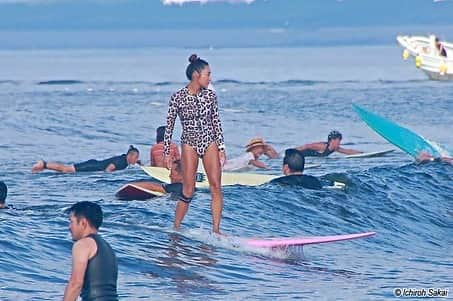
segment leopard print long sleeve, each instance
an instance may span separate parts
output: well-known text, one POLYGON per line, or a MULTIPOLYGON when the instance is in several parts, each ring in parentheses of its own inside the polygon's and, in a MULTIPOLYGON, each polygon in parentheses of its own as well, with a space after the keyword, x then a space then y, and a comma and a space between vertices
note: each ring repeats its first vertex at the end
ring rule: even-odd
POLYGON ((166 129, 164 137, 165 155, 169 155, 170 149, 170 145, 175 122, 177 115, 181 119, 182 130, 181 143, 191 145, 200 157, 202 157, 211 143, 215 142, 220 150, 225 150, 223 133, 218 108, 217 97, 215 92, 209 89, 203 89, 196 95, 191 95, 188 88, 185 87, 173 94, 170 100, 167 118, 166 129))

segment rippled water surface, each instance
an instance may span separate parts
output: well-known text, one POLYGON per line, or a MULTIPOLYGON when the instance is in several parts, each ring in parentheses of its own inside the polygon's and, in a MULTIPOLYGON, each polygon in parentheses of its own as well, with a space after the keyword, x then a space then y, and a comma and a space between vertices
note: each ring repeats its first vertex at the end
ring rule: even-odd
MULTIPOLYGON (((210 194, 206 191, 197 192, 181 233, 171 229, 175 204, 170 198, 162 197, 147 201, 120 201, 113 194, 125 182, 149 179, 137 166, 111 174, 101 173, 67 175, 50 172, 30 174, 31 165, 40 158, 71 163, 94 158, 100 159, 125 152, 129 144, 137 145, 145 162, 149 161, 149 147, 154 141, 155 129, 164 123, 169 95, 184 85, 185 59, 191 51, 174 49, 146 49, 142 50, 25 51, 0 52, 0 134, 0 175, 9 187, 8 203, 16 209, 0 210, 0 300, 60 300, 71 269, 71 246, 65 209, 78 200, 99 201, 105 213, 102 233, 114 248, 119 259, 119 294, 123 300, 285 300, 289 299, 372 300, 394 298, 393 291, 396 287, 449 288, 452 295, 453 215, 453 166, 437 163, 416 165, 409 156, 397 150, 383 158, 347 159, 338 156, 308 161, 322 165, 305 173, 340 177, 348 183, 347 189, 314 191, 269 185, 256 187, 234 186, 224 188, 225 205, 221 229, 228 237, 218 238, 210 234, 210 194), (285 251, 256 250, 244 247, 240 238, 339 234, 376 231, 376 237, 346 242, 319 245, 285 251)), ((248 139, 259 134, 280 150, 308 142, 323 140, 333 127, 343 133, 345 146, 368 151, 384 150, 392 147, 360 121, 350 104, 357 103, 406 126, 448 149, 452 149, 453 83, 428 81, 410 62, 401 62, 400 48, 386 47, 198 50, 212 65, 229 157, 239 155, 248 139)), ((280 173, 281 160, 265 161, 273 167, 271 173, 280 173)), ((179 122, 174 137, 179 140, 179 122)))

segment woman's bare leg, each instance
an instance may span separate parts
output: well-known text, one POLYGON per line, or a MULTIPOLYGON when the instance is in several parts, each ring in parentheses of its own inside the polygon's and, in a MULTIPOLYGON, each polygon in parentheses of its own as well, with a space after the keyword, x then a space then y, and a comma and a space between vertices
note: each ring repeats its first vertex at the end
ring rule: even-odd
POLYGON ((219 157, 219 151, 217 145, 213 142, 208 148, 203 158, 203 164, 209 181, 211 194, 212 198, 211 204, 212 218, 213 228, 213 232, 220 233, 220 227, 221 217, 223 206, 223 197, 221 187, 221 169, 219 157))
MULTIPOLYGON (((190 146, 184 143, 182 146, 181 160, 183 179, 183 187, 182 198, 190 200, 193 196, 195 185, 195 179, 196 173, 198 166, 198 156, 195 150, 190 146)), ((177 203, 176 207, 174 225, 174 229, 179 229, 181 223, 185 216, 187 212, 189 207, 189 203, 179 200, 177 203)))

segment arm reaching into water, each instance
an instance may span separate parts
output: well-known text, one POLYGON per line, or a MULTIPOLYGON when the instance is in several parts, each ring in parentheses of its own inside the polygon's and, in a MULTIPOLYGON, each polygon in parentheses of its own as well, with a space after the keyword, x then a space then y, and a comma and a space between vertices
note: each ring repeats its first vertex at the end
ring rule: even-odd
POLYGON ((264 162, 257 160, 250 160, 249 163, 250 164, 256 167, 264 169, 269 169, 264 162))

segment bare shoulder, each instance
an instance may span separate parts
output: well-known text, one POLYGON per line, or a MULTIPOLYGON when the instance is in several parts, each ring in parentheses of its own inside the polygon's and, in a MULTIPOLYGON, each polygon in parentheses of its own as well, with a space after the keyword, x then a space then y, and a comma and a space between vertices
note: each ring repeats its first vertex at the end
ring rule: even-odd
POLYGON ((97 246, 95 240, 91 237, 86 237, 81 239, 74 243, 73 248, 73 254, 85 257, 86 256, 90 258, 95 254, 97 250, 97 246))

